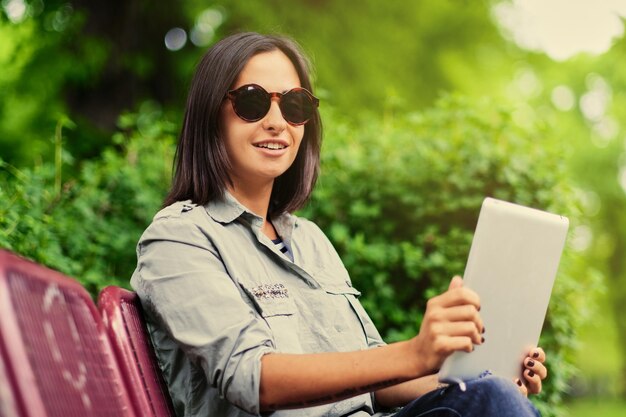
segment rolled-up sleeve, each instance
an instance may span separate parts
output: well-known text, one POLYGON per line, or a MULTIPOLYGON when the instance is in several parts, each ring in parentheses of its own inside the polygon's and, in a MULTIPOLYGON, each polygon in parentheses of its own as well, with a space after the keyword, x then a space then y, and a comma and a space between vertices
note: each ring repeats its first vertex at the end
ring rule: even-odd
POLYGON ((275 350, 272 334, 267 324, 246 301, 241 288, 234 278, 230 276, 213 245, 209 236, 194 223, 183 218, 164 218, 154 222, 143 235, 138 246, 138 265, 131 282, 134 288, 172 339, 178 343, 191 361, 202 367, 210 385, 218 390, 220 396, 247 412, 259 415, 259 396, 261 356, 275 350))

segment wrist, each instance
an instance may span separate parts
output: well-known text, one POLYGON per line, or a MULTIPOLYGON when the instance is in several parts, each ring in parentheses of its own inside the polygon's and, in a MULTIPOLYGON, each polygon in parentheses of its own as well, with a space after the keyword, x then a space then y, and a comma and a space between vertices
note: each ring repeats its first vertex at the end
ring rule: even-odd
POLYGON ((404 353, 403 357, 406 358, 405 365, 408 370, 412 373, 409 375, 410 379, 422 377, 431 373, 427 367, 423 357, 419 354, 419 350, 416 346, 416 337, 407 341, 401 342, 404 353))

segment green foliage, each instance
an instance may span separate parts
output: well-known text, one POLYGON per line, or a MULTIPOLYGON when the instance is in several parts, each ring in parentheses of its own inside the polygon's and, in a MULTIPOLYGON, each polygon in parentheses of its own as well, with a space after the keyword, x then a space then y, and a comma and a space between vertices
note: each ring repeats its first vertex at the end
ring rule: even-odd
MULTIPOLYGON (((449 95, 438 102, 437 107, 424 112, 381 121, 371 120, 357 125, 339 122, 330 114, 323 152, 323 172, 311 203, 302 213, 318 222, 331 238, 351 274, 354 283, 363 293, 362 302, 388 341, 407 339, 418 332, 427 299, 445 290, 452 276, 463 272, 480 205, 486 195, 569 215, 575 228, 580 214, 575 191, 565 179, 562 149, 542 142, 538 139, 550 133, 541 127, 521 128, 512 123, 510 112, 488 102, 472 102, 449 95)), ((564 257, 541 343, 549 355, 550 377, 536 402, 546 416, 556 415, 562 394, 573 371, 571 363, 583 294, 595 282, 582 278, 585 270, 579 255, 570 248, 564 257)))
MULTIPOLYGON (((327 108, 325 118, 327 128, 320 180, 311 202, 301 214, 314 220, 324 229, 340 253, 357 287, 363 291, 362 303, 388 341, 410 338, 418 332, 427 299, 445 290, 452 275, 462 274, 480 204, 486 195, 570 215, 574 227, 580 215, 575 192, 565 180, 561 149, 536 143, 546 132, 539 128, 521 128, 512 123, 510 113, 488 102, 476 103, 448 95, 429 111, 379 121, 347 122, 327 108)), ((136 263, 134 249, 138 238, 158 208, 167 189, 173 155, 174 130, 154 104, 146 103, 138 113, 120 117, 120 132, 113 137, 117 147, 105 150, 101 158, 74 167, 79 176, 65 179, 60 190, 54 187, 61 167, 48 162, 29 170, 19 170, 5 163, 0 172, 0 245, 79 279, 95 295, 104 285, 126 285, 136 263)), ((584 303, 581 295, 595 284, 592 278, 584 279, 585 266, 575 251, 566 249, 541 343, 549 355, 550 376, 537 403, 547 417, 555 414, 573 370, 571 356, 584 303)))
POLYGON ((18 169, 5 163, 1 166, 0 177, 0 246, 4 247, 79 279, 95 295, 105 285, 128 286, 128 279, 136 261, 134 248, 139 237, 160 205, 168 187, 173 156, 174 128, 172 124, 161 120, 162 114, 154 104, 146 103, 138 115, 123 115, 120 119, 120 131, 113 139, 117 147, 108 149, 98 159, 80 164, 78 177, 65 179, 61 188, 54 186, 62 167, 51 163, 44 163, 32 169, 18 169))
POLYGON ((193 47, 190 54, 184 51, 176 55, 164 47, 163 37, 169 29, 191 19, 182 16, 183 6, 174 0, 159 2, 159 7, 138 0, 113 4, 106 1, 40 0, 4 1, 0 5, 0 155, 4 161, 20 167, 30 167, 50 158, 56 148, 49 136, 61 114, 67 114, 78 128, 66 133, 68 139, 65 148, 79 160, 98 157, 106 147, 111 145, 111 136, 120 113, 136 107, 144 100, 156 100, 165 106, 174 101, 177 108, 182 107, 184 90, 181 86, 188 80, 193 69, 193 61, 201 51, 193 47))
POLYGON ((5 161, 30 165, 41 162, 43 158, 50 156, 54 145, 45 133, 53 129, 57 118, 68 109, 63 97, 64 89, 72 82, 86 82, 98 72, 107 57, 101 41, 79 35, 85 17, 74 11, 70 5, 47 0, 45 7, 42 1, 39 7, 28 9, 33 16, 17 24, 10 21, 0 12, 0 69, 0 143, 0 153, 5 161), (74 43, 78 38, 82 41, 74 43))
POLYGON ((351 115, 367 110, 382 111, 406 104, 414 108, 423 108, 433 104, 440 92, 460 89, 464 92, 482 94, 486 91, 495 92, 494 87, 510 72, 511 62, 505 59, 507 47, 490 17, 490 1, 471 2, 454 0, 385 2, 378 0, 360 0, 357 5, 351 0, 316 1, 304 0, 295 3, 276 0, 249 0, 245 1, 217 0, 227 10, 228 16, 225 26, 232 31, 259 31, 265 33, 284 33, 295 37, 312 57, 317 71, 317 85, 325 102, 344 109, 358 109, 351 115))
POLYGON ((594 415, 605 417, 622 417, 626 409, 626 403, 623 399, 607 398, 596 398, 590 399, 577 400, 569 404, 567 408, 569 412, 564 416, 571 417, 586 417, 594 415))

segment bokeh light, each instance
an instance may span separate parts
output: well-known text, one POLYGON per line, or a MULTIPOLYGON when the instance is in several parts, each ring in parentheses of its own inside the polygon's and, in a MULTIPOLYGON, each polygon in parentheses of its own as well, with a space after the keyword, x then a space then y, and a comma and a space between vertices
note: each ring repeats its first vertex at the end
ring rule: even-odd
POLYGON ((523 68, 516 72, 514 81, 519 91, 524 98, 531 98, 536 97, 542 92, 543 88, 542 83, 538 76, 532 69, 528 68, 523 68))
POLYGON ((25 19, 26 17, 27 6, 24 0, 2 0, 2 6, 7 16, 12 23, 19 23, 25 19))
POLYGON ((183 48, 187 41, 187 34, 184 29, 176 27, 169 30, 166 34, 164 40, 166 48, 171 51, 177 51, 183 48))
POLYGON ((563 111, 568 111, 573 109, 576 103, 576 99, 574 93, 570 87, 563 85, 559 85, 552 90, 551 96, 551 100, 553 104, 558 110, 563 111))
POLYGON ((618 179, 618 180, 623 191, 626 192, 626 166, 622 166, 619 172, 618 179))
POLYGON ((582 252, 589 248, 592 242, 593 238, 593 233, 590 227, 586 225, 579 225, 574 228, 572 232, 571 243, 572 248, 577 251, 582 252))
POLYGON ((602 77, 596 74, 589 74, 586 79, 586 83, 588 90, 586 93, 581 96, 579 105, 582 112, 586 119, 590 121, 599 121, 602 119, 606 112, 611 99, 612 92, 610 87, 602 77))
POLYGON ((197 18, 195 24, 190 33, 190 39, 193 44, 200 47, 208 46, 213 40, 217 29, 224 21, 224 15, 222 11, 213 8, 209 8, 202 11, 197 18))
POLYGON ((615 39, 623 35, 624 29, 622 18, 626 16, 626 1, 620 0, 573 1, 569 0, 513 0, 499 3, 493 7, 493 14, 504 30, 504 34, 522 48, 544 52, 554 60, 562 61, 582 52, 600 54, 608 50, 615 39))

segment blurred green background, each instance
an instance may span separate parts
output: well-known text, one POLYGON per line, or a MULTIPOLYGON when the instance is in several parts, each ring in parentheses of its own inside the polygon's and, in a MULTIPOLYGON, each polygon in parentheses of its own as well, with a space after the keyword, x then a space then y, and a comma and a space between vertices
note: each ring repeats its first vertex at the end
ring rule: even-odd
POLYGON ((573 223, 542 339, 549 352, 552 378, 536 401, 546 416, 624 415, 626 404, 626 260, 626 75, 625 1, 544 0, 484 1, 267 0, 165 1, 129 0, 2 0, 0 14, 0 245, 78 278, 94 294, 106 284, 126 285, 135 263, 134 245, 162 201, 171 173, 171 160, 191 74, 201 54, 224 35, 243 30, 284 33, 297 39, 314 62, 316 94, 321 98, 325 129, 323 171, 315 195, 303 214, 319 223, 335 244, 363 295, 363 303, 389 341, 405 338, 416 332, 425 299, 441 290, 451 274, 462 272, 480 202, 486 194, 567 214, 573 223))

